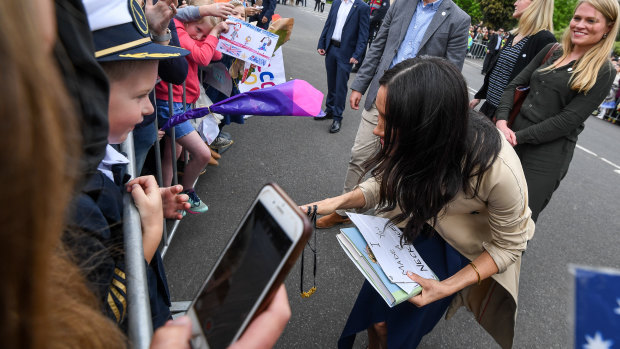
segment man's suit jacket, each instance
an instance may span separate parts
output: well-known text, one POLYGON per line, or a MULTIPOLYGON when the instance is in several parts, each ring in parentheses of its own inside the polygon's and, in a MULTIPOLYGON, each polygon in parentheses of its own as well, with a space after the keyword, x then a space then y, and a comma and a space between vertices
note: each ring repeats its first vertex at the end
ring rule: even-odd
POLYGON ((489 41, 488 42, 487 46, 488 54, 492 55, 496 54, 499 50, 498 48, 496 51, 496 48, 498 40, 501 40, 499 35, 497 34, 493 34, 493 35, 489 41))
MULTIPOLYGON (((400 0, 390 7, 384 19, 381 27, 366 55, 365 59, 357 74, 356 78, 350 89, 364 93, 368 90, 364 106, 365 110, 370 110, 375 100, 379 87, 378 81, 389 67, 399 48, 404 38, 417 6, 418 0, 400 0)), ((468 31, 470 23, 470 17, 451 0, 443 0, 430 23, 423 37, 417 56, 427 55, 431 56, 444 57, 456 65, 458 69, 462 69, 466 53, 468 31)))
POLYGON ((263 0, 263 5, 262 3, 263 8, 258 16, 258 22, 261 23, 262 17, 267 17, 271 22, 271 19, 275 11, 276 5, 276 0, 263 0))
MULTIPOLYGON (((341 61, 348 63, 351 57, 359 60, 367 45, 370 16, 370 7, 361 0, 354 0, 353 4, 345 22, 340 40, 341 44, 339 52, 341 61)), ((340 0, 334 0, 332 6, 319 39, 317 49, 323 49, 327 52, 331 45, 331 40, 335 27, 337 18, 338 10, 342 1, 340 0)))

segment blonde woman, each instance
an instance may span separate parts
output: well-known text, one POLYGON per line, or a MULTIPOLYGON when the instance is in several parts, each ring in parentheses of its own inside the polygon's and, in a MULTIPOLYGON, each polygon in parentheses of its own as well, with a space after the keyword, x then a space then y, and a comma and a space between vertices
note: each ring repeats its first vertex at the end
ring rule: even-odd
POLYGON ((554 0, 517 0, 514 4, 515 9, 512 17, 519 19, 518 27, 513 31, 495 60, 490 61, 483 85, 469 104, 472 109, 478 105, 483 98, 487 100, 481 107, 480 111, 492 119, 499 104, 502 95, 508 83, 518 75, 546 45, 556 41, 553 33, 553 18, 554 0))
POLYGON ((561 48, 555 51, 546 63, 539 66, 552 45, 547 45, 519 75, 507 86, 497 110, 497 126, 513 146, 520 158, 527 181, 530 197, 530 207, 532 211, 532 219, 536 220, 567 172, 579 134, 584 128, 584 122, 605 98, 614 80, 616 73, 609 58, 618 29, 617 19, 619 11, 619 6, 617 0, 580 0, 577 5, 572 19, 563 37, 561 48), (507 118, 512 107, 515 88, 521 85, 530 85, 530 91, 511 129, 507 127, 507 118))

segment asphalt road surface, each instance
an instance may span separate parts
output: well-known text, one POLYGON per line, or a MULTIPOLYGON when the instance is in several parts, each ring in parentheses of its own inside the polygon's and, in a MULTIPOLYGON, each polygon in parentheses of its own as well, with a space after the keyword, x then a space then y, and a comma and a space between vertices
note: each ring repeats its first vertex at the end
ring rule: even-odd
MULTIPOLYGON (((276 182, 299 204, 305 203, 340 194, 351 149, 361 114, 346 107, 341 133, 329 134, 330 121, 317 121, 302 117, 252 117, 243 125, 233 124, 224 129, 232 135, 235 143, 223 156, 218 167, 209 167, 195 189, 209 206, 207 214, 185 217, 165 259, 173 301, 192 300, 224 246, 262 185, 268 182, 276 182)), ((618 215, 620 188, 620 127, 591 117, 580 137, 569 172, 547 208, 540 216, 534 239, 530 243, 522 264, 519 306, 515 339, 515 348, 565 348, 571 343, 571 276, 566 268, 569 263, 620 268, 620 219, 618 215)), ((299 297, 299 262, 286 281, 293 315, 276 348, 334 348, 364 278, 341 249, 335 238, 338 229, 318 230, 318 259, 317 292, 307 300, 299 297)), ((326 78, 323 59, 316 53, 317 40, 329 10, 329 4, 323 14, 312 11, 313 2, 307 8, 279 5, 275 11, 285 17, 294 17, 296 22, 291 40, 283 46, 286 77, 303 79, 326 93, 326 78)), ((497 348, 497 344, 476 322, 466 309, 462 308, 452 319, 442 321, 421 343, 420 348, 497 348)), ((466 60, 463 72, 473 92, 482 85, 481 61, 466 60)), ((359 334, 355 348, 367 347, 366 334, 359 334)), ((305 284, 308 289, 312 281, 310 268, 305 272, 305 284)))

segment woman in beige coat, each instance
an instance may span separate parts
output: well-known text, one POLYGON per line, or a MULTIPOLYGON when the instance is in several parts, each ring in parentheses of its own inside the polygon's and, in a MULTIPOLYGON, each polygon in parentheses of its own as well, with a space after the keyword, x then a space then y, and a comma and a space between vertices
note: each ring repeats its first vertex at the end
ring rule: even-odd
POLYGON ((390 309, 367 281, 363 286, 339 341, 339 348, 352 347, 356 332, 368 329, 370 348, 414 348, 448 309, 448 317, 461 305, 467 306, 482 326, 505 348, 512 346, 517 306, 518 285, 521 255, 534 233, 534 226, 528 206, 527 186, 519 160, 512 148, 491 123, 481 115, 470 115, 466 83, 459 71, 448 62, 439 58, 421 57, 402 62, 386 72, 382 79, 377 99, 379 122, 373 133, 381 138, 382 148, 368 164, 372 177, 347 194, 314 203, 319 214, 329 214, 337 209, 357 208, 361 211, 375 208, 378 214, 391 218, 391 222, 402 228, 405 242, 412 243, 441 281, 427 280, 409 272, 409 277, 423 286, 423 292, 390 309))

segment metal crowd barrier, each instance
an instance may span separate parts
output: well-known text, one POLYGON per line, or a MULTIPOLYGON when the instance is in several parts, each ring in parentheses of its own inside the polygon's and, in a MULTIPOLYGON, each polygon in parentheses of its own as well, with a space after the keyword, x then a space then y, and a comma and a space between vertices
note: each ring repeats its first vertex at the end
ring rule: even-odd
POLYGON ((468 53, 468 56, 475 59, 484 59, 486 55, 487 47, 487 41, 482 41, 482 43, 473 43, 468 53))
MULTIPOLYGON (((133 348, 140 349, 149 349, 153 331, 152 326, 151 314, 143 250, 141 223, 139 213, 134 204, 130 193, 125 193, 123 197, 124 220, 123 225, 127 287, 127 307, 128 333, 133 348)), ((121 151, 125 152, 129 160, 128 173, 133 179, 137 176, 135 164, 135 155, 133 137, 133 132, 121 146, 121 151)))
MULTIPOLYGON (((124 222, 123 226, 127 284, 127 308, 128 333, 132 348, 145 349, 149 348, 153 332, 145 263, 144 260, 142 234, 140 216, 138 211, 134 204, 130 193, 125 193, 123 198, 124 212, 124 222)), ((129 159, 128 174, 133 178, 139 176, 135 165, 136 161, 133 134, 132 132, 127 139, 121 146, 121 151, 125 153, 129 159)), ((181 221, 175 220, 169 233, 165 218, 162 242, 160 252, 163 258, 181 221)), ((156 138, 155 148, 156 176, 159 185, 163 186, 163 178, 160 145, 160 141, 156 138)), ((172 185, 178 184, 178 173, 176 155, 176 145, 174 128, 171 128, 171 141, 173 176, 172 185)), ((171 308, 172 312, 184 311, 187 307, 186 302, 174 302, 171 308)), ((173 111, 172 85, 169 83, 169 109, 173 111)), ((183 84, 183 110, 187 109, 185 84, 183 84)), ((159 130, 157 115, 157 109, 155 106, 155 131, 159 130)), ((187 155, 185 159, 187 165, 187 155)))
MULTIPOLYGON (((164 235, 162 241, 162 245, 160 250, 162 258, 164 258, 169 246, 177 231, 181 220, 174 220, 170 231, 168 234, 166 221, 164 225, 164 235)), ((176 147, 175 132, 174 127, 170 129, 171 147, 171 155, 173 171, 172 185, 178 184, 178 175, 177 160, 176 147)), ((188 107, 187 105, 186 88, 185 81, 182 86, 182 96, 183 112, 186 112, 188 107)), ((173 110, 173 101, 172 84, 168 84, 169 98, 168 97, 169 106, 169 110, 173 110)), ((184 161, 184 165, 187 165, 189 158, 189 154, 186 150, 183 155, 184 161)), ((156 172, 161 173, 161 167, 158 167, 156 172)), ((155 146, 159 148, 159 140, 155 146)), ((163 185, 160 181, 159 185, 163 185)))

